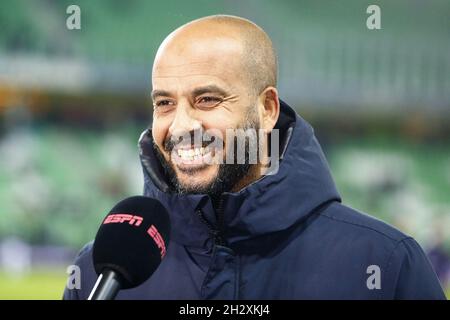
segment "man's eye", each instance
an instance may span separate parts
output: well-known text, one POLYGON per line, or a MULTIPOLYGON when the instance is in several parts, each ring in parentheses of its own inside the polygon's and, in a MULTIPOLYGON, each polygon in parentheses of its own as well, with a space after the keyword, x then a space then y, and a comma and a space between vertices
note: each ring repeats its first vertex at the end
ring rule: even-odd
POLYGON ((219 98, 210 96, 207 96, 199 98, 198 103, 203 104, 208 104, 220 102, 222 100, 219 98))
POLYGON ((169 100, 159 100, 161 101, 157 101, 154 105, 157 107, 162 107, 166 106, 173 105, 173 102, 169 100))

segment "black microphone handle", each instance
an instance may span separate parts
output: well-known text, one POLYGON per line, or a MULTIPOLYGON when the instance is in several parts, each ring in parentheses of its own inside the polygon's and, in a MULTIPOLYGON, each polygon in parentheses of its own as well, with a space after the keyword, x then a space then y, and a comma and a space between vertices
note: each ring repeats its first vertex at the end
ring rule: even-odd
POLYGON ((92 290, 88 300, 114 300, 118 292, 121 288, 120 282, 119 280, 120 276, 114 271, 109 269, 107 269, 102 272, 92 290))

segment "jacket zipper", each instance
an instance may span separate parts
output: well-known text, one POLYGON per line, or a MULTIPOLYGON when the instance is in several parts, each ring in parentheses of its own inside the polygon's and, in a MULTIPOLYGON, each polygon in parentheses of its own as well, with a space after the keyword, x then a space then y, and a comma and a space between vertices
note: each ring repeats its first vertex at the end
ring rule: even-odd
POLYGON ((224 202, 223 197, 220 197, 219 202, 216 209, 216 216, 218 223, 218 232, 216 245, 226 246, 226 243, 223 237, 224 219, 224 210, 223 206, 224 202))
POLYGON ((216 212, 216 217, 218 222, 218 226, 214 227, 206 218, 205 220, 203 213, 201 209, 197 209, 196 212, 198 215, 200 219, 208 228, 210 233, 214 240, 214 244, 216 245, 225 246, 226 242, 224 241, 223 234, 224 213, 223 212, 223 201, 222 197, 221 197, 218 203, 217 208, 215 208, 216 212))

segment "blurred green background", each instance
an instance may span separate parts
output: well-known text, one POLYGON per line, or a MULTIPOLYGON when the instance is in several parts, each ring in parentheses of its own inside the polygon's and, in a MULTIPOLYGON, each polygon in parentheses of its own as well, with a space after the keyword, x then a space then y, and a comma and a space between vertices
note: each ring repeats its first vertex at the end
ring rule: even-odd
POLYGON ((188 1, 102 0, 98 1, 4 0, 0 4, 0 204, 0 299, 60 299, 66 280, 65 270, 81 247, 93 238, 103 216, 120 198, 141 193, 143 185, 137 147, 138 134, 151 124, 151 68, 156 49, 167 34, 184 23, 206 15, 222 13, 243 16, 261 25, 271 37, 278 51, 280 96, 313 125, 331 166, 335 180, 346 204, 385 220, 416 238, 428 254, 450 297, 450 2, 446 0, 427 0, 366 1, 362 0, 280 1, 251 0, 211 1, 188 1), (81 30, 68 30, 66 7, 75 3, 81 8, 81 30), (381 7, 381 30, 368 30, 366 9, 372 3, 381 7))

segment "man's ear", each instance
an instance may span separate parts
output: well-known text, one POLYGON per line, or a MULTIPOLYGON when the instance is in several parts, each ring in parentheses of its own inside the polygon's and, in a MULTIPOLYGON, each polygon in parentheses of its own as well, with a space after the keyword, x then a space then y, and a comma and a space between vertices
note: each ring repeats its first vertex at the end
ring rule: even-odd
POLYGON ((261 128, 265 130, 267 134, 273 129, 278 119, 280 111, 280 105, 278 93, 277 89, 272 86, 268 86, 260 95, 260 101, 263 108, 262 113, 262 117, 261 128))

